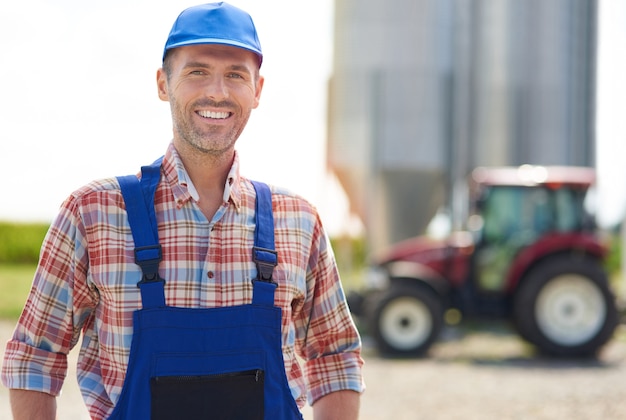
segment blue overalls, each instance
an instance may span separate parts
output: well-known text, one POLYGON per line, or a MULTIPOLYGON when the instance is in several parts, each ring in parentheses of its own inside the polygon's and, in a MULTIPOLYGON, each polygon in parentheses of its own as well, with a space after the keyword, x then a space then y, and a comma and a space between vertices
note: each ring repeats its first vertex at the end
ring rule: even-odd
POLYGON ((122 191, 135 244, 135 261, 142 269, 143 277, 139 284, 143 308, 133 313, 133 335, 128 366, 122 392, 110 419, 152 420, 173 419, 303 419, 290 390, 284 367, 281 343, 281 308, 274 306, 274 293, 277 285, 272 280, 272 272, 277 263, 277 256, 274 250, 274 226, 270 191, 267 185, 253 182, 257 194, 255 244, 251 252, 258 269, 257 279, 253 281, 252 303, 230 307, 208 308, 183 308, 167 306, 165 302, 164 281, 158 274, 158 267, 162 257, 154 206, 154 193, 159 182, 161 160, 157 160, 153 165, 142 167, 141 182, 134 175, 118 178, 122 191))

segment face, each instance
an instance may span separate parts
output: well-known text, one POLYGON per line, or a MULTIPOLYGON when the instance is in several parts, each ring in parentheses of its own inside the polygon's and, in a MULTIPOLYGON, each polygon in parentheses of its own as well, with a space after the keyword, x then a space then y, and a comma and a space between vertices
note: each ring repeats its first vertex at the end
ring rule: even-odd
POLYGON ((177 48, 169 52, 172 56, 168 58, 170 71, 169 78, 163 69, 158 69, 157 78, 159 96, 162 100, 170 102, 174 135, 174 143, 180 153, 187 151, 218 156, 234 152, 235 143, 245 126, 251 113, 258 105, 264 79, 258 75, 258 62, 255 54, 241 48, 219 45, 197 45, 177 48))

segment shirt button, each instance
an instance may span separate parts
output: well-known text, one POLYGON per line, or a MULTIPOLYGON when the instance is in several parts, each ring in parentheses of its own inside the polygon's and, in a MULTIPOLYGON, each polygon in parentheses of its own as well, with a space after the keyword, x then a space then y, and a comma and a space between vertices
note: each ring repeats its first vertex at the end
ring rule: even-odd
POLYGON ((212 271, 208 271, 207 273, 207 277, 210 279, 212 279, 214 276, 214 272, 212 271))

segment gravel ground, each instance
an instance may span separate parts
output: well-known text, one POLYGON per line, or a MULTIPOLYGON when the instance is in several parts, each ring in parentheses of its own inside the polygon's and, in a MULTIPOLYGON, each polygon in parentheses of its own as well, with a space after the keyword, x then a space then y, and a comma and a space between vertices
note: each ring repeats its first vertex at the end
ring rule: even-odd
MULTIPOLYGON (((379 358, 365 336, 365 376, 368 388, 362 399, 360 420, 425 420, 524 419, 610 420, 626 419, 626 326, 621 325, 613 339, 602 351, 596 360, 558 360, 539 357, 503 323, 487 323, 461 328, 450 328, 432 349, 428 358, 409 360, 394 360, 379 358)), ((73 369, 64 391, 58 402, 60 420, 77 420, 88 419, 75 383, 73 369)), ((10 419, 7 389, 0 387, 0 419, 10 419)), ((0 342, 4 343, 11 335, 12 325, 0 321, 0 342)), ((305 419, 313 419, 308 407, 305 412, 305 419)))

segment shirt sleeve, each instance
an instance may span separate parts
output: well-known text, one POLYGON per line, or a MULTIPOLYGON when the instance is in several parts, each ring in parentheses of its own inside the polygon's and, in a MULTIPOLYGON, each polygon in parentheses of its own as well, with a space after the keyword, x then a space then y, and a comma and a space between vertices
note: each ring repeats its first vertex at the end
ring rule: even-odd
POLYGON ((31 290, 11 340, 7 344, 1 375, 2 383, 9 388, 33 390, 47 393, 55 396, 59 394, 67 371, 67 355, 79 338, 81 326, 90 315, 95 305, 94 297, 86 286, 87 268, 87 255, 84 238, 84 229, 79 216, 75 198, 71 197, 63 203, 57 217, 48 230, 41 249, 38 266, 35 273, 31 290))
POLYGON ((313 245, 307 275, 307 298, 302 313, 308 315, 306 321, 306 336, 302 338, 301 355, 305 361, 305 374, 308 383, 307 392, 308 403, 312 404, 320 398, 332 392, 343 390, 364 391, 365 387, 362 375, 361 341, 347 305, 332 249, 318 217, 313 237, 313 245))

